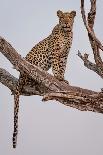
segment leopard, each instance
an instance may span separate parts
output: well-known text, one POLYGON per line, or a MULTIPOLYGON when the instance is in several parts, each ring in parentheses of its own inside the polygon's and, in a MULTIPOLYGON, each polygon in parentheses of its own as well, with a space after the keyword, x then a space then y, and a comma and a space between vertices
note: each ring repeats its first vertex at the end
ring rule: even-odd
MULTIPOLYGON (((58 10, 57 13, 59 20, 58 24, 53 28, 51 34, 47 37, 38 43, 31 49, 27 55, 26 54, 25 60, 32 64, 37 66, 41 68, 42 70, 47 71, 51 68, 54 76, 56 78, 60 81, 65 81, 64 76, 66 68, 67 60, 70 49, 72 45, 73 35, 73 31, 74 19, 76 15, 76 11, 66 12, 64 12, 60 10, 58 10)), ((20 75, 17 86, 16 91, 16 92, 14 95, 14 129, 12 141, 13 141, 13 148, 16 148, 17 144, 18 126, 18 121, 19 103, 19 98, 22 93, 23 87, 29 84, 33 85, 34 83, 35 85, 35 81, 24 72, 21 72, 20 75)))

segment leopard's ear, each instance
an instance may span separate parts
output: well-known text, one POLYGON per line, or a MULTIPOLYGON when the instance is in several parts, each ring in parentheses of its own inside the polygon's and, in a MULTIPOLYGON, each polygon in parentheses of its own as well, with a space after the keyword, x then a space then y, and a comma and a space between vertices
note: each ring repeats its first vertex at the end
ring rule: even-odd
POLYGON ((57 11, 57 15, 60 19, 60 17, 63 17, 63 12, 59 10, 57 11))
POLYGON ((76 15, 76 11, 71 11, 71 13, 70 13, 72 17, 75 17, 76 15))

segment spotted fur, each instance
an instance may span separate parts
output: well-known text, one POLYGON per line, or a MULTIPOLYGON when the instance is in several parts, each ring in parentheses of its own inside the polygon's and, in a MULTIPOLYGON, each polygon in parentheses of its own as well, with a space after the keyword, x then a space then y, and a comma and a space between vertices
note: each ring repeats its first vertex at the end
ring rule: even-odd
MULTIPOLYGON (((48 37, 41 41, 31 49, 31 50, 27 55, 25 59, 29 62, 38 66, 42 69, 46 71, 48 71, 52 66, 52 70, 55 77, 60 80, 64 80, 64 75, 66 67, 67 60, 68 54, 72 44, 73 32, 72 32, 74 20, 76 13, 75 11, 63 13, 61 10, 57 11, 57 15, 59 19, 59 24, 56 25, 52 31, 52 32, 48 37)), ((21 73, 16 91, 16 93, 14 96, 14 103, 15 101, 14 110, 14 124, 13 143, 13 148, 16 148, 17 139, 18 129, 18 120, 19 102, 19 97, 22 91, 24 85, 28 85, 29 84, 34 85, 35 83, 35 81, 30 78, 26 73, 21 73)))

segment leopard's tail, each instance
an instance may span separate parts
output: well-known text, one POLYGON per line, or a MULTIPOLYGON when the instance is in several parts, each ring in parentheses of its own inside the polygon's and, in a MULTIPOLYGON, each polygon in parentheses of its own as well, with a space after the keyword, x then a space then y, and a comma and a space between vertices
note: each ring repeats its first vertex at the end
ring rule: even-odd
POLYGON ((20 93, 19 92, 15 94, 14 95, 14 129, 12 141, 13 143, 13 148, 16 148, 17 142, 18 128, 18 119, 19 105, 19 99, 20 93))
POLYGON ((15 94, 14 95, 14 129, 12 141, 13 145, 13 148, 16 148, 17 144, 18 129, 18 120, 19 106, 19 100, 23 87, 25 84, 27 77, 27 75, 23 73, 24 74, 20 73, 20 75, 19 80, 17 85, 15 94))

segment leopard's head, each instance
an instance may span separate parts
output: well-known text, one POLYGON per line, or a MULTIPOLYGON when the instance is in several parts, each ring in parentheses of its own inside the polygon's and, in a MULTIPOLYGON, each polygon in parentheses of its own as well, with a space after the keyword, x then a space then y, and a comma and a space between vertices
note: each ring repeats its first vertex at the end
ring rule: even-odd
POLYGON ((73 26, 74 20, 75 15, 76 17, 76 11, 67 12, 63 13, 63 12, 59 10, 57 11, 57 15, 59 18, 59 24, 61 28, 65 31, 71 31, 71 30, 73 26))

